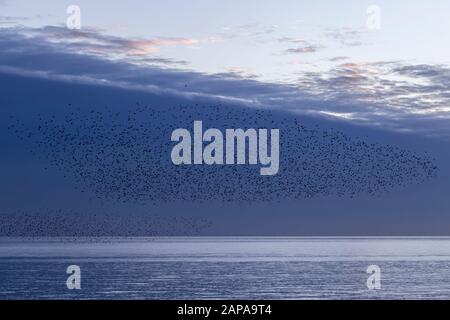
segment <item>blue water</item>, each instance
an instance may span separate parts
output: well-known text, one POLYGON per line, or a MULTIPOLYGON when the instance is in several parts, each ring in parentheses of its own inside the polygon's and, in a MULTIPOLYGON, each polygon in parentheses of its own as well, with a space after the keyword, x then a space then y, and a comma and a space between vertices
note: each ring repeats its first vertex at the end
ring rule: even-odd
POLYGON ((282 237, 170 237, 166 238, 127 238, 43 239, 0 238, 0 299, 202 299, 450 299, 450 238, 340 238, 282 237), (74 264, 81 267, 81 290, 68 290, 66 286, 66 267, 74 264), (366 283, 368 276, 365 269, 373 263, 381 268, 381 288, 377 290, 368 290, 366 283))

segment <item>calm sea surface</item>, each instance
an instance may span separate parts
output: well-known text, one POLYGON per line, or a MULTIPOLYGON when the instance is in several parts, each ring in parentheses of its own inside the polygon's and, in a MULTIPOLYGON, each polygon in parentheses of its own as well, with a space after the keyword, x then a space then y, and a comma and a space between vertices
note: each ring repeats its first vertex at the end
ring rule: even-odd
POLYGON ((450 238, 428 238, 292 237, 169 237, 165 238, 132 238, 36 239, 0 238, 0 299, 213 299, 450 299, 450 238), (68 290, 66 284, 68 265, 78 265, 81 269, 81 290, 68 290), (378 265, 381 270, 381 289, 369 290, 366 283, 369 276, 366 272, 369 265, 378 265))

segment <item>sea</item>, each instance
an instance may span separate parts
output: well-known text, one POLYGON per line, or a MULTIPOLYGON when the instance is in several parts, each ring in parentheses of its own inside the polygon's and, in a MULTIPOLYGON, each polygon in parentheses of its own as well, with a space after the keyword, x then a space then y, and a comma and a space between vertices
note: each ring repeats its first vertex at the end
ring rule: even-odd
POLYGON ((0 299, 215 299, 450 299, 450 237, 109 237, 105 238, 0 238, 0 299))

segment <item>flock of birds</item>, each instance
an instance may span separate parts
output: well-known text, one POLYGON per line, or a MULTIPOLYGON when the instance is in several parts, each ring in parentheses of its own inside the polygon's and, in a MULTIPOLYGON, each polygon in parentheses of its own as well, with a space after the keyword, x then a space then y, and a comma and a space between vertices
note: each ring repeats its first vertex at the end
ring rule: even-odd
POLYGON ((170 236, 193 236, 200 235, 203 231, 211 226, 211 221, 203 218, 196 218, 181 216, 165 216, 150 214, 127 213, 126 215, 60 210, 53 211, 49 210, 40 210, 35 212, 21 211, 0 214, 0 235, 8 237, 70 237, 75 239, 82 237, 114 237, 118 236, 127 237, 139 237, 143 236, 147 237, 170 236))
MULTIPOLYGON (((137 104, 133 107, 121 109, 107 107, 91 109, 67 106, 61 114, 40 116, 29 124, 17 119, 12 121, 10 128, 34 154, 48 164, 48 169, 55 168, 66 177, 70 185, 97 198, 127 203, 141 202, 156 205, 166 203, 223 203, 280 202, 332 195, 342 197, 353 197, 363 194, 378 196, 400 187, 424 182, 436 176, 437 168, 430 157, 387 144, 370 143, 333 129, 323 129, 316 125, 307 125, 300 117, 275 111, 233 107, 220 104, 214 105, 189 104, 163 108, 137 104), (280 170, 275 176, 260 176, 259 165, 210 166, 206 165, 174 166, 169 155, 174 144, 170 139, 172 131, 177 128, 192 129, 194 120, 202 120, 204 128, 273 128, 280 128, 280 170)), ((0 215, 0 236, 71 236, 75 237, 104 236, 129 236, 198 235, 211 226, 211 221, 199 218, 159 216, 152 213, 147 215, 132 213, 120 215, 55 211, 17 212, 0 215)))
POLYGON ((137 103, 131 108, 115 109, 106 107, 91 109, 75 107, 70 104, 62 115, 40 116, 34 128, 18 120, 10 127, 16 134, 27 141, 31 149, 51 166, 58 168, 83 192, 89 192, 102 199, 113 199, 120 202, 143 201, 147 203, 196 202, 250 202, 295 200, 328 195, 355 197, 362 194, 381 195, 395 188, 424 182, 436 176, 437 168, 430 156, 410 151, 388 144, 370 143, 333 129, 322 129, 318 126, 304 124, 300 117, 275 111, 233 107, 220 104, 214 105, 189 104, 163 108, 156 106, 144 106, 137 103), (273 176, 259 176, 259 165, 237 166, 210 166, 206 165, 174 166, 169 155, 174 144, 170 139, 172 131, 177 128, 192 129, 194 120, 202 120, 204 128, 280 128, 280 168, 278 174, 273 176))

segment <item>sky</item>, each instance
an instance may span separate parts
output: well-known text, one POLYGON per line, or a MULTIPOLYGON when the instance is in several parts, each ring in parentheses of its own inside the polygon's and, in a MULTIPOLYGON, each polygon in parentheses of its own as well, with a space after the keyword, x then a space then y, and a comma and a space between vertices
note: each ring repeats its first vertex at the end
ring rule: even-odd
POLYGON ((117 3, 109 1, 44 1, 0 0, 0 81, 1 129, 0 148, 7 151, 0 158, 3 180, 0 186, 2 211, 29 210, 50 206, 54 209, 65 206, 79 211, 100 210, 123 212, 144 212, 149 206, 89 200, 93 195, 75 191, 59 170, 43 171, 47 166, 23 151, 29 147, 5 129, 17 118, 30 127, 35 126, 40 115, 60 114, 61 105, 73 104, 84 108, 105 105, 126 109, 137 101, 154 103, 170 110, 175 105, 220 104, 253 110, 245 116, 256 115, 258 110, 287 114, 308 124, 314 123, 327 130, 337 128, 351 137, 365 137, 378 143, 394 145, 425 157, 431 156, 439 168, 437 178, 424 184, 390 192, 380 197, 302 199, 301 203, 285 204, 284 209, 259 208, 242 215, 235 209, 210 217, 209 212, 196 211, 194 215, 215 220, 211 234, 318 234, 322 235, 395 234, 450 234, 448 217, 450 182, 449 151, 450 125, 450 43, 448 39, 450 5, 449 1, 313 1, 174 1, 129 1, 117 3), (70 30, 66 23, 71 14, 66 11, 71 4, 80 8, 80 29, 70 30))

